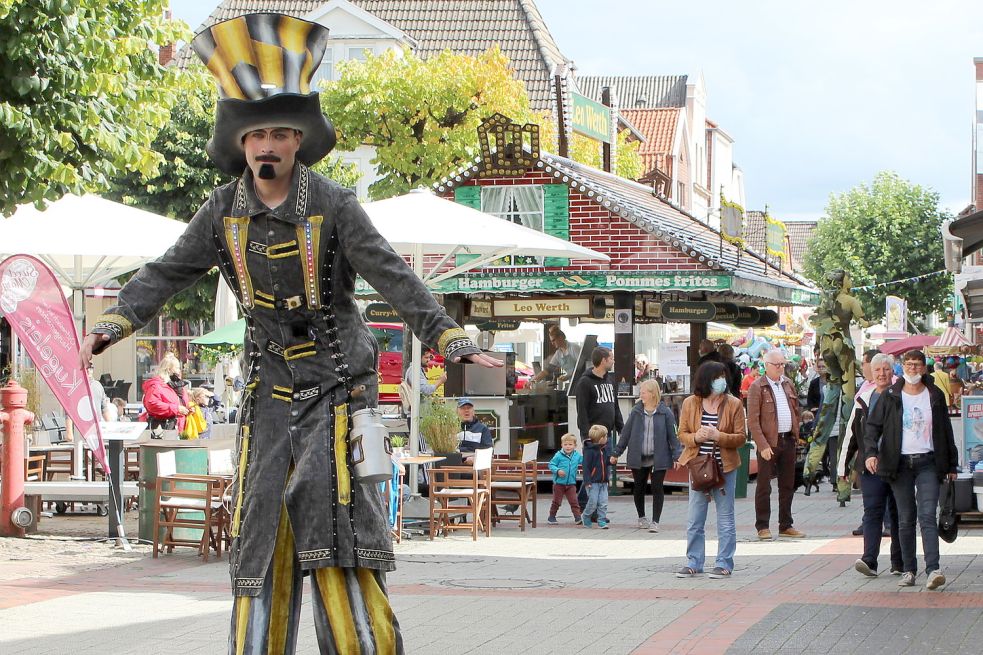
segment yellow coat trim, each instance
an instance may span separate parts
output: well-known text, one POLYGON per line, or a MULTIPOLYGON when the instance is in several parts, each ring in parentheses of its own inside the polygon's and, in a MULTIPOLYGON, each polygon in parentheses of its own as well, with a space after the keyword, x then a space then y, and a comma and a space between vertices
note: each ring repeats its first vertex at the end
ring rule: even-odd
POLYGON ((350 505, 351 489, 351 482, 347 465, 348 413, 347 403, 335 406, 335 460, 339 502, 344 505, 350 505))
POLYGON ((244 246, 248 236, 249 216, 237 217, 225 216, 224 220, 226 241, 238 279, 241 302, 245 307, 250 308, 254 306, 254 293, 246 259, 246 250, 244 246))
POLYGON ((438 340, 438 351, 442 356, 446 356, 446 348, 452 340, 463 339, 469 339, 466 332, 463 328, 456 327, 444 331, 440 336, 438 340))

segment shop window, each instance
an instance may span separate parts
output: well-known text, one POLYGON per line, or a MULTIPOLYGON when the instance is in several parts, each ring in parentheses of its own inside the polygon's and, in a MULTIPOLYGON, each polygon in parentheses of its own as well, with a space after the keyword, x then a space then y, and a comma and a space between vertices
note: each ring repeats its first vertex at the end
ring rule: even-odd
POLYGON ((483 187, 481 191, 481 207, 483 211, 528 228, 543 232, 544 220, 544 208, 543 187, 539 185, 525 185, 521 186, 505 186, 483 187))

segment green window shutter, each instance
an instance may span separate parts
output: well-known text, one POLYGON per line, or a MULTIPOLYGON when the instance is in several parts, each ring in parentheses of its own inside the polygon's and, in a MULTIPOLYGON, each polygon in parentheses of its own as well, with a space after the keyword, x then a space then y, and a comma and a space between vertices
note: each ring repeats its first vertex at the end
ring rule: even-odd
MULTIPOLYGON (((481 186, 462 186, 455 188, 454 192, 455 196, 455 202, 472 208, 479 211, 481 210, 481 186)), ((471 260, 476 259, 478 255, 465 254, 455 256, 455 266, 459 266, 471 260)))
MULTIPOLYGON (((569 191, 566 184, 546 184, 544 188, 544 232, 549 235, 566 240, 570 239, 569 222, 569 191)), ((564 267, 569 265, 569 259, 565 258, 547 257, 544 261, 544 267, 564 267)))

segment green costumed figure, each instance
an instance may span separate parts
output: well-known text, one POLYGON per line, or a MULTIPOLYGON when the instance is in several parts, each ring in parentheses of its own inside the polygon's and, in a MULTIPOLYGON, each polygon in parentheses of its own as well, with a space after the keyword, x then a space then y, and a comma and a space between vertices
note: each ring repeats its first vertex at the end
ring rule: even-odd
MULTIPOLYGON (((863 327, 869 327, 859 300, 850 294, 852 282, 851 276, 843 270, 837 270, 826 275, 831 287, 824 290, 820 304, 811 321, 817 333, 819 355, 826 364, 828 379, 804 469, 805 495, 809 495, 818 475, 821 462, 834 428, 838 429, 836 439, 841 439, 850 413, 856 392, 856 352, 850 333, 851 323, 855 321, 863 327)), ((849 483, 839 482, 837 487, 838 497, 842 507, 849 498, 849 483)), ((837 462, 831 461, 830 470, 835 470, 837 462)), ((830 454, 835 457, 835 447, 830 454)))

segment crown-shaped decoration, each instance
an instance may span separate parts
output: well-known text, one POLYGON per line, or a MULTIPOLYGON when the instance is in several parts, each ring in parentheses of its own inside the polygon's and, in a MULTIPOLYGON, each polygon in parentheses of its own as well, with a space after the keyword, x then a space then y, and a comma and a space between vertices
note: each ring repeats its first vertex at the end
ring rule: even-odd
POLYGON ((540 151, 539 126, 534 124, 519 125, 499 112, 484 120, 478 128, 479 143, 483 165, 480 177, 511 176, 523 175, 538 160, 540 151))

